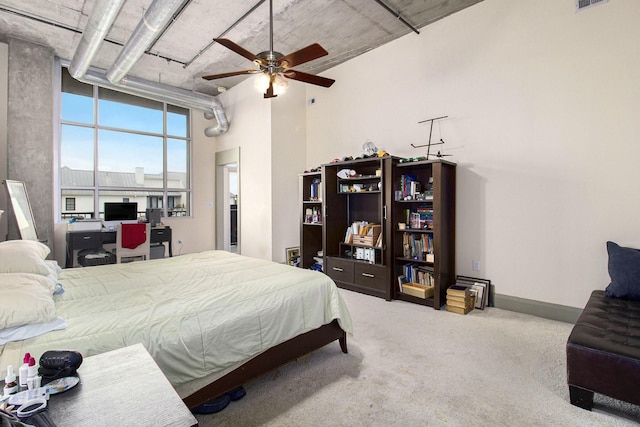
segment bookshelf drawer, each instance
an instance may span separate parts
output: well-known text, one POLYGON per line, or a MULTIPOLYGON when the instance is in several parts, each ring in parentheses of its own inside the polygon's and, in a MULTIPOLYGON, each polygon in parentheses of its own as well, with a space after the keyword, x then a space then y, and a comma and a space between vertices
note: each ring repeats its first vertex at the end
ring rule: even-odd
POLYGON ((346 260, 338 258, 331 257, 327 257, 327 265, 326 272, 333 280, 338 281, 352 283, 354 276, 354 263, 350 260, 346 260))
POLYGON ((356 263, 354 273, 354 283, 357 285, 365 286, 369 288, 385 291, 388 287, 387 274, 387 267, 383 266, 374 265, 362 263, 356 263))

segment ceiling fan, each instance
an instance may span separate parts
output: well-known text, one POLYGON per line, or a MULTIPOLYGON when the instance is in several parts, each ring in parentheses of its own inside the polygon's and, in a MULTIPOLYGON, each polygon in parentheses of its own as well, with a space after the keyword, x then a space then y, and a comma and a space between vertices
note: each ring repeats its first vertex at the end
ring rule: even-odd
POLYGON ((269 3, 270 21, 270 46, 269 51, 254 54, 228 39, 222 38, 213 39, 218 43, 253 62, 258 68, 201 76, 206 80, 211 80, 247 74, 263 73, 256 84, 264 93, 264 98, 272 98, 283 92, 289 84, 282 77, 329 88, 335 80, 295 70, 291 68, 329 54, 318 42, 287 55, 274 51, 273 46, 273 15, 272 0, 269 3))

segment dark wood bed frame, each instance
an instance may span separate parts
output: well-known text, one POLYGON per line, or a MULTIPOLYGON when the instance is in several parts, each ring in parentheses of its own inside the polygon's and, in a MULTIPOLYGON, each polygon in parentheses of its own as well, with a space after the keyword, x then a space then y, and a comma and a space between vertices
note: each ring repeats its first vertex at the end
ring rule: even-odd
POLYGON ((191 409, 247 383, 259 377, 299 358, 338 339, 343 354, 348 352, 346 334, 340 327, 336 319, 332 322, 300 335, 267 350, 234 370, 183 399, 184 403, 191 409))

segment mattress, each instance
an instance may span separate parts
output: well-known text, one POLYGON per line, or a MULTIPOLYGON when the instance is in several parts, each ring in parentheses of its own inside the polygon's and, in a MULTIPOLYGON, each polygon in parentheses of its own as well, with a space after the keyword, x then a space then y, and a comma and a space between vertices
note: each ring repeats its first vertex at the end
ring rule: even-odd
POLYGON ((345 332, 352 333, 352 324, 348 309, 331 279, 321 273, 220 251, 209 251, 170 258, 122 264, 66 269, 58 277, 66 292, 55 299, 56 314, 67 321, 67 328, 22 341, 7 343, 1 351, 0 366, 19 366, 26 351, 38 358, 47 349, 71 349, 79 351, 86 357, 139 343, 144 345, 174 387, 215 377, 274 346, 305 332, 315 329, 336 319, 345 332))

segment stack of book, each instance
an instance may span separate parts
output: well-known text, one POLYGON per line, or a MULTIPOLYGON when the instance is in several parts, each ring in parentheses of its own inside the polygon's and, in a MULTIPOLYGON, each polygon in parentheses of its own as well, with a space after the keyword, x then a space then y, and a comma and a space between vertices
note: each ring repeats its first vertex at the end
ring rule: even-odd
POLYGON ((475 297, 468 287, 455 284, 451 286, 447 289, 446 308, 448 311, 460 314, 466 314, 474 308, 475 304, 475 297))

